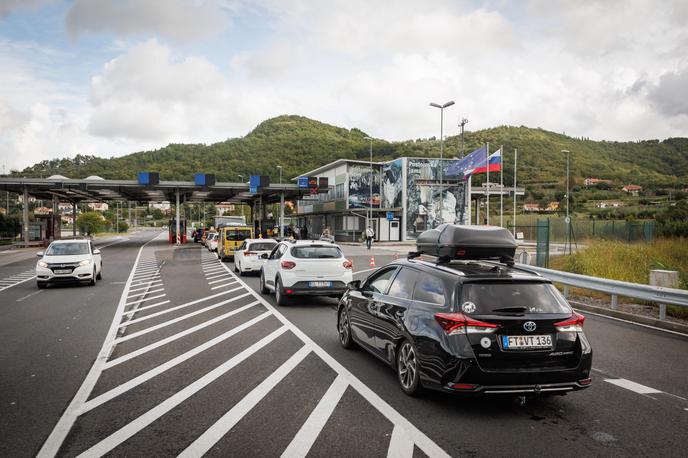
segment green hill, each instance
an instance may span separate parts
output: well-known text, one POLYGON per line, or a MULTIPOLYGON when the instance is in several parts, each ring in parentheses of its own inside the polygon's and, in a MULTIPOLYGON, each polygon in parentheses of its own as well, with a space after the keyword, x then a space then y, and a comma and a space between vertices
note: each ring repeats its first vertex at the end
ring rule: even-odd
MULTIPOLYGON (((278 177, 277 165, 283 166, 285 181, 302 173, 341 158, 368 160, 369 146, 365 132, 355 128, 350 130, 326 124, 300 116, 280 116, 265 121, 245 136, 209 145, 197 144, 172 144, 154 151, 139 152, 120 157, 108 159, 82 155, 73 158, 44 161, 12 174, 20 176, 46 176, 59 174, 74 178, 98 175, 108 179, 135 179, 137 172, 143 170, 159 171, 163 180, 191 180, 196 172, 216 173, 218 181, 239 181, 238 175, 266 174, 276 181, 278 177)), ((466 132, 466 153, 486 142, 490 142, 492 152, 502 144, 505 150, 505 183, 512 183, 513 148, 519 149, 519 182, 531 188, 561 186, 565 172, 565 156, 559 151, 566 149, 571 151, 572 185, 581 184, 585 177, 613 179, 619 185, 631 183, 651 188, 682 188, 688 186, 688 138, 671 138, 663 141, 613 142, 578 139, 536 128, 502 126, 473 132, 466 132)), ((383 160, 403 156, 439 156, 439 142, 434 137, 400 142, 374 141, 373 160, 383 160)), ((459 136, 452 136, 445 141, 445 157, 459 156, 459 136)))

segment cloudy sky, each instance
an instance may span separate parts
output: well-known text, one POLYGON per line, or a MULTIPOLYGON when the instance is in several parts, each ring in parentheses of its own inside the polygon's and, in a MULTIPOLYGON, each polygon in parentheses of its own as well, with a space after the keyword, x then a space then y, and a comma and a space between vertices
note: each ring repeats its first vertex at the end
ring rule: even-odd
POLYGON ((357 127, 376 137, 397 140, 439 135, 439 113, 427 103, 455 100, 457 104, 445 111, 445 134, 456 134, 459 116, 468 117, 470 130, 505 124, 535 127, 596 139, 631 140, 688 135, 688 1, 644 1, 478 1, 248 0, 0 0, 0 164, 9 171, 44 159, 82 154, 110 156, 159 147, 172 142, 210 143, 245 134, 262 120, 281 114, 298 114, 348 128, 357 127))

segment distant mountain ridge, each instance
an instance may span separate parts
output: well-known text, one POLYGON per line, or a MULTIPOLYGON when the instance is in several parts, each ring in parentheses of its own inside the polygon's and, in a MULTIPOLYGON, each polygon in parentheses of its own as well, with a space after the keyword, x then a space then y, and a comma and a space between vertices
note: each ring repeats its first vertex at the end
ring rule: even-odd
MULTIPOLYGON (((285 181, 337 159, 369 159, 369 147, 366 133, 356 128, 348 129, 326 124, 302 116, 284 115, 264 121, 245 136, 208 145, 198 144, 174 144, 152 151, 139 152, 110 159, 84 155, 41 162, 12 175, 37 177, 58 174, 73 178, 97 175, 107 179, 135 179, 137 172, 142 170, 159 171, 162 180, 192 180, 195 172, 215 173, 219 181, 240 181, 239 175, 262 174, 278 179, 277 164, 282 166, 285 181)), ((562 149, 571 151, 571 165, 572 183, 582 185, 585 177, 613 179, 618 186, 631 183, 649 187, 688 187, 688 138, 670 138, 663 141, 617 142, 578 139, 537 128, 501 126, 472 132, 465 132, 466 153, 489 141, 491 152, 503 144, 505 165, 504 181, 511 184, 513 177, 513 150, 518 147, 518 183, 537 185, 563 183, 565 171, 565 155, 561 153, 562 149)), ((392 142, 380 139, 373 142, 373 160, 378 161, 404 156, 439 157, 439 141, 432 138, 392 142)), ((459 157, 460 136, 450 136, 445 140, 444 157, 459 157)))

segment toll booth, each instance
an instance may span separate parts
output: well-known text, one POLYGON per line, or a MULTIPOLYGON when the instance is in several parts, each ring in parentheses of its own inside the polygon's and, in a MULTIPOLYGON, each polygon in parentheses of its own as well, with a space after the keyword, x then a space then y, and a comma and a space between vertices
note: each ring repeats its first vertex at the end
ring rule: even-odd
POLYGON ((23 233, 28 233, 29 241, 32 245, 39 245, 47 246, 54 240, 61 238, 61 219, 59 215, 49 214, 35 215, 35 220, 29 223, 27 232, 22 229, 21 233, 23 238, 23 233))
MULTIPOLYGON (((168 230, 168 243, 176 243, 177 236, 176 235, 176 218, 169 219, 168 230)), ((180 236, 179 243, 186 243, 187 239, 187 223, 186 219, 182 217, 179 222, 180 236)))

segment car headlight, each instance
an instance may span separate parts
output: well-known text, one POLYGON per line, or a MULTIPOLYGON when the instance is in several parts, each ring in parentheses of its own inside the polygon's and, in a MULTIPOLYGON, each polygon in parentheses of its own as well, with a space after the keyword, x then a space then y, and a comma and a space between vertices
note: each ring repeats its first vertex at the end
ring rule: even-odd
POLYGON ((91 263, 91 260, 84 260, 79 263, 80 267, 81 266, 87 265, 91 263))
POLYGON ((48 267, 48 263, 44 261, 39 261, 38 264, 38 266, 46 268, 48 267))

